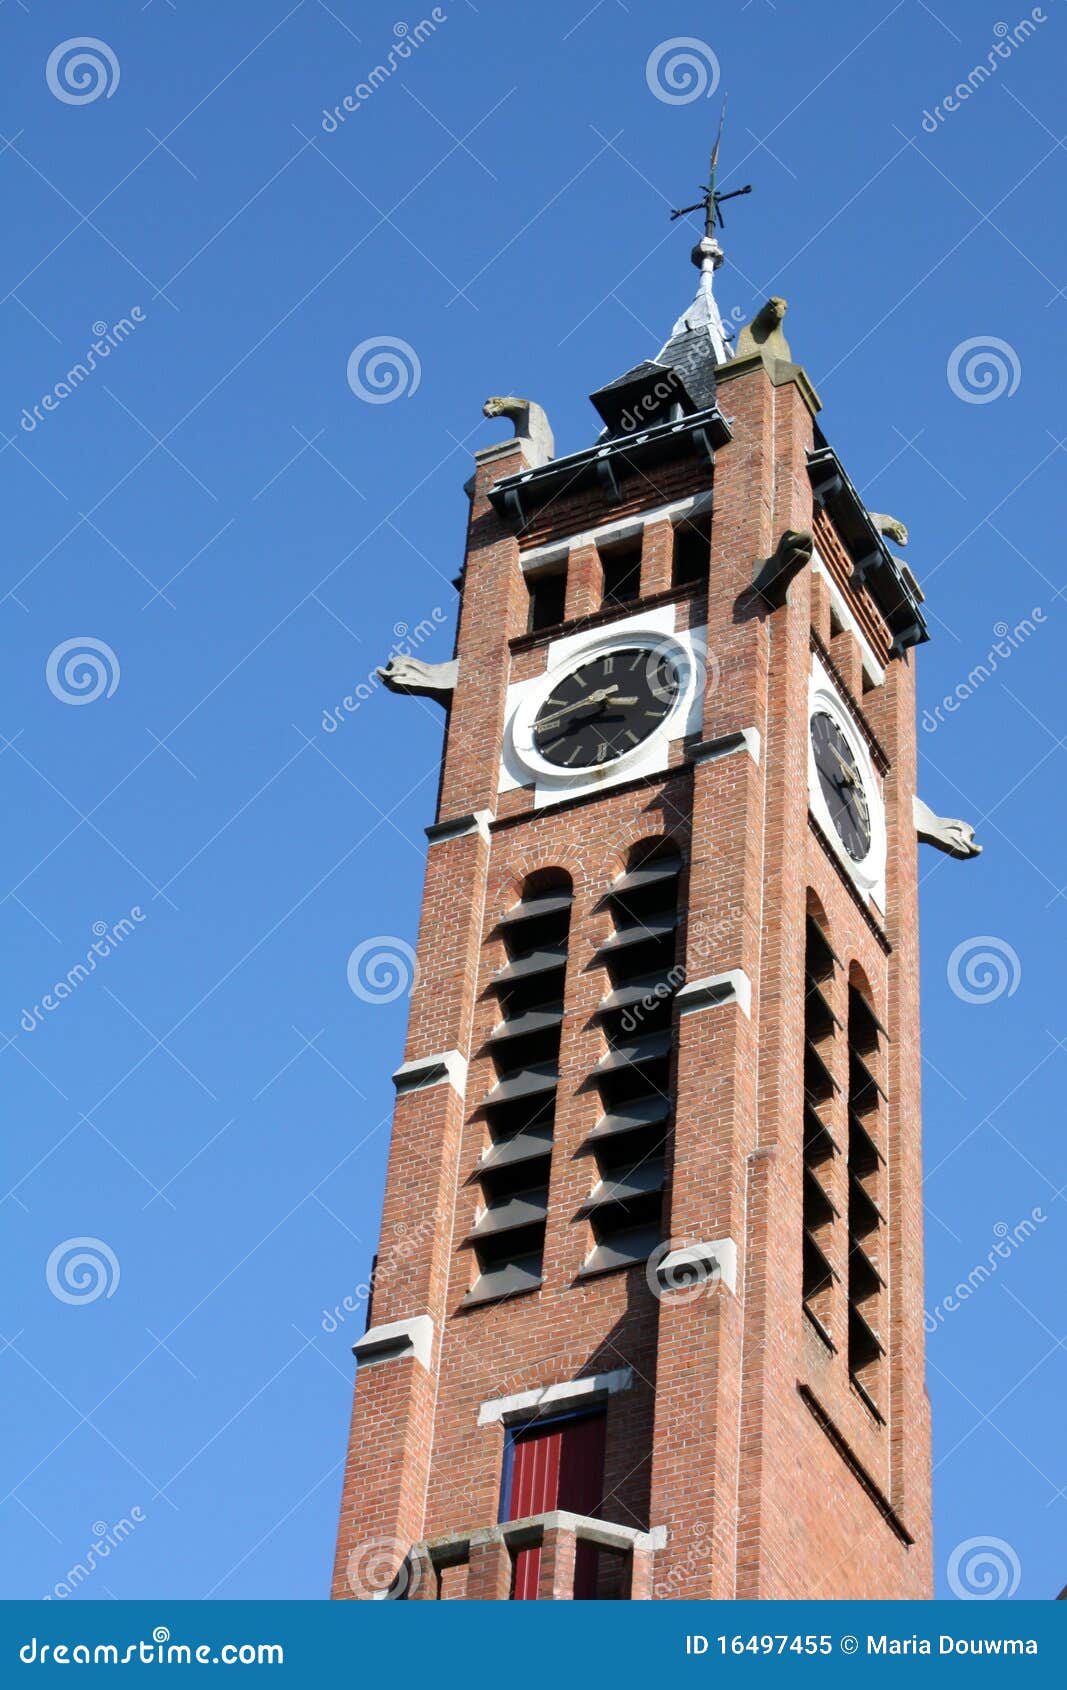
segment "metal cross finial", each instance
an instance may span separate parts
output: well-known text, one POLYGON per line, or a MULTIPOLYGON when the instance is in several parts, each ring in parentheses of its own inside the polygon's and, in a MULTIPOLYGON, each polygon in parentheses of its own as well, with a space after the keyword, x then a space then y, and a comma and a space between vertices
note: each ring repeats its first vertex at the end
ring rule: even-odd
POLYGON ((680 217, 702 209, 705 213, 705 237, 714 238, 716 223, 721 227, 725 225, 720 205, 723 201, 748 194, 753 190, 750 184, 726 194, 719 192, 716 186, 718 166, 718 159, 727 102, 724 96, 717 133, 710 159, 709 183, 704 187, 701 199, 689 206, 672 210, 670 215, 672 221, 680 217))

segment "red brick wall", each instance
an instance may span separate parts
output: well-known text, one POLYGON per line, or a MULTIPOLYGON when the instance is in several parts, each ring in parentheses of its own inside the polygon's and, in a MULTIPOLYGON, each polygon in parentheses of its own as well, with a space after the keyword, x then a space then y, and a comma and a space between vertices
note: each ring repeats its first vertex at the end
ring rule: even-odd
MULTIPOLYGON (((756 727, 763 747, 759 765, 744 752, 690 767, 676 746, 669 773, 581 802, 534 811, 527 791, 496 795, 506 684, 542 667, 543 648, 509 650, 526 625, 519 541, 487 504, 485 487, 522 464, 516 448, 482 455, 473 503, 458 650, 461 670, 446 747, 440 818, 486 809, 497 815, 489 845, 477 833, 431 846, 407 1056, 457 1049, 471 1058, 465 1104, 448 1085, 398 1101, 382 1229, 438 1217, 433 1242, 375 1296, 374 1323, 429 1313, 436 1323, 432 1372, 410 1358, 366 1369, 357 1388, 334 1593, 348 1596, 347 1557, 369 1539, 407 1540, 493 1524, 497 1514, 504 1430, 476 1424, 483 1400, 630 1365, 635 1385, 608 1400, 608 1519, 670 1532, 652 1573, 656 1594, 700 1597, 905 1596, 930 1594, 929 1449, 923 1366, 915 839, 910 817, 916 747, 911 661, 890 663, 886 686, 858 699, 890 760, 888 909, 872 923, 807 816, 807 692, 812 618, 825 638, 826 605, 803 572, 780 611, 754 607, 745 590, 783 528, 813 526, 806 456, 812 421, 798 391, 751 367, 722 388, 735 437, 717 453, 711 566, 706 601, 710 656, 704 738, 756 727), (600 1108, 586 1081, 605 1045, 592 1013, 606 986, 592 954, 611 924, 599 901, 635 838, 667 832, 688 857, 688 917, 678 937, 690 980, 739 967, 753 983, 752 1018, 732 1003, 681 1018, 676 1044, 676 1108, 666 1220, 673 1245, 733 1237, 740 1253, 736 1296, 723 1286, 659 1301, 640 1267, 584 1283, 575 1278, 591 1243, 580 1209, 597 1175, 582 1146, 600 1108), (890 1277, 884 1425, 850 1385, 844 1351, 831 1355, 804 1316, 800 1294, 805 912, 813 889, 845 967, 832 986, 840 1018, 850 963, 860 965, 892 1040, 884 1056, 890 1277), (542 1290, 500 1305, 459 1309, 476 1269, 462 1242, 474 1218, 479 1188, 468 1182, 486 1139, 478 1107, 495 1078, 482 1044, 500 1014, 487 982, 503 958, 493 925, 536 867, 565 868, 574 889, 542 1290)), ((707 487, 710 473, 686 459, 652 483, 628 484, 622 509, 591 493, 551 507, 521 544, 552 540, 707 487)), ((645 543, 644 590, 666 585, 666 535, 645 543)), ((871 600, 842 583, 878 650, 886 638, 871 600)), ((836 539, 821 532, 820 545, 837 574, 836 539)), ((705 616, 702 593, 681 618, 705 616)), ((463 1595, 467 1581, 453 1576, 447 1594, 463 1595)), ((844 1167, 830 1173, 840 1197, 844 1167)), ((857 673, 848 649, 839 668, 857 673)))

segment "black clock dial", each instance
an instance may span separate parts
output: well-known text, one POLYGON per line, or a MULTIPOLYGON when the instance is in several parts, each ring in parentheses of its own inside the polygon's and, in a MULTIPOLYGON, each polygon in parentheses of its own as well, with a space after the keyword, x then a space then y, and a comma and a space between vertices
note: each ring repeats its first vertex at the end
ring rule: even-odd
POLYGON ((615 650, 590 659, 560 677, 539 710, 533 726, 533 744, 542 758, 564 769, 586 769, 609 764, 646 740, 672 711, 680 691, 679 674, 672 659, 654 645, 615 650))
POLYGON ((820 786, 836 830, 847 852, 854 861, 860 862, 868 855, 872 840, 869 805, 861 773, 854 754, 843 732, 831 715, 822 711, 812 715, 810 731, 820 786))

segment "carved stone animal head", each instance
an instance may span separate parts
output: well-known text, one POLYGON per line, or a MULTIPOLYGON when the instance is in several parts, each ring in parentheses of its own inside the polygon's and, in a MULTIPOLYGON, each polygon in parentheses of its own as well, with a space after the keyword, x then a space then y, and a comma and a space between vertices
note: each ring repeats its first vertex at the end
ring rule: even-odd
POLYGON ((975 831, 972 825, 958 818, 944 817, 938 815, 915 794, 913 798, 913 813, 918 839, 957 859, 966 860, 981 854, 983 848, 975 841, 975 831))
POLYGON ((516 438, 522 440, 524 453, 531 468, 540 467, 554 457, 554 436, 546 414, 536 402, 514 395, 488 397, 483 406, 483 414, 489 418, 508 417, 514 424, 516 438))
POLYGON ((892 516, 880 513, 870 513, 872 523, 877 531, 890 538, 897 544, 903 546, 908 545, 909 533, 905 524, 892 516))
POLYGON ((487 398, 483 406, 483 415, 489 418, 504 416, 516 418, 528 409, 528 401, 514 396, 492 396, 487 398))
POLYGON ((459 663, 454 659, 445 663, 430 664, 411 656, 401 654, 390 658, 386 666, 377 668, 376 673, 388 690, 398 694, 429 697, 447 708, 455 686, 459 663))
POLYGON ((786 529, 782 534, 775 552, 758 566, 753 583, 754 590, 770 605, 779 606, 784 602, 788 587, 797 574, 810 563, 814 548, 814 539, 809 531, 797 531, 786 529))
POLYGON ((972 825, 958 818, 941 818, 941 831, 945 843, 944 847, 949 854, 958 858, 967 859, 981 854, 982 848, 975 840, 975 831, 972 825))
POLYGON ((754 323, 771 331, 783 322, 787 308, 787 301, 783 298, 776 296, 768 300, 754 319, 754 323))
POLYGON ((741 331, 734 356, 745 357, 762 351, 767 356, 791 361, 790 351, 782 326, 787 308, 787 300, 776 296, 767 300, 754 317, 741 331))

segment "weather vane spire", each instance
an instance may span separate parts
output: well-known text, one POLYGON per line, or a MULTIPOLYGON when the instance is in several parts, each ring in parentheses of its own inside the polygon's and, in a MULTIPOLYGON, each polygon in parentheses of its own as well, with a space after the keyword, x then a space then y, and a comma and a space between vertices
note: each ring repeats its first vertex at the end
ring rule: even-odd
POLYGON ((714 272, 723 263, 723 252, 716 236, 716 226, 723 227, 721 205, 724 201, 752 192, 750 184, 725 194, 717 187, 719 158, 726 106, 724 97, 716 136, 710 157, 709 180, 696 203, 670 211, 672 221, 697 211, 704 211, 704 235, 692 249, 691 260, 701 273, 697 296, 673 327, 673 337, 700 328, 708 331, 716 364, 724 362, 730 358, 729 335, 714 296, 714 272))
POLYGON ((672 210, 670 214, 672 221, 696 211, 703 209, 705 213, 705 238, 714 240, 716 224, 720 227, 725 226, 720 204, 726 200, 749 194, 752 190, 751 184, 724 194, 717 189, 718 162, 727 102, 725 95, 721 108, 717 134, 710 157, 709 182, 704 188, 700 199, 692 205, 672 210))

